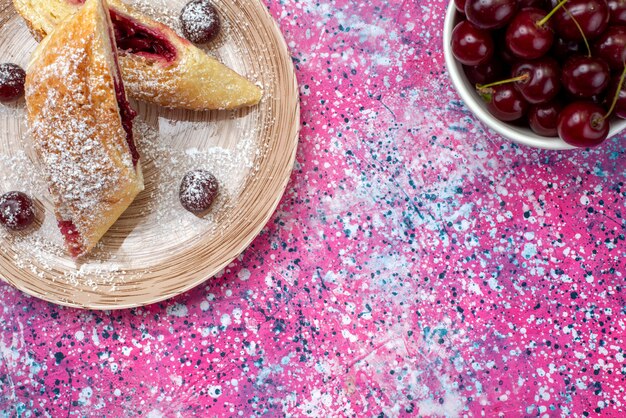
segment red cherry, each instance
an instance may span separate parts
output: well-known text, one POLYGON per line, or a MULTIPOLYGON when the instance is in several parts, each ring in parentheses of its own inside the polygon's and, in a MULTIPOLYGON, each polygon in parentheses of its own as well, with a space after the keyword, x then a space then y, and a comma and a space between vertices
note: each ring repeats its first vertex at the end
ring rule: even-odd
POLYGON ((180 187, 179 194, 180 201, 183 207, 189 211, 198 214, 202 213, 208 210, 217 196, 219 186, 216 178, 209 172, 205 170, 194 170, 186 173, 182 180, 180 187))
POLYGON ((528 112, 528 120, 530 128, 539 135, 549 137, 555 137, 558 133, 557 131, 558 117, 563 107, 561 103, 557 101, 552 101, 545 103, 535 104, 531 106, 528 112))
POLYGON ((600 94, 605 90, 609 83, 610 79, 610 68, 601 58, 577 55, 569 58, 563 66, 561 79, 564 87, 573 95, 580 98, 591 98, 600 94))
POLYGON ((519 91, 514 87, 513 83, 508 83, 494 86, 484 89, 490 92, 486 94, 480 93, 487 104, 487 108, 491 114, 501 121, 510 122, 520 119, 526 112, 528 108, 528 104, 519 91))
POLYGON ((612 114, 622 119, 626 119, 626 84, 623 85, 618 93, 616 92, 621 77, 618 75, 612 77, 612 78, 607 89, 607 93, 603 105, 609 109, 614 99, 616 94, 618 94, 614 108, 612 114))
POLYGON ((464 14, 465 13, 464 8, 465 10, 465 6, 466 0, 454 0, 455 7, 458 13, 464 14))
POLYGON ((514 15, 517 10, 516 0, 466 0, 464 9, 467 20, 480 29, 486 29, 490 30, 504 27, 514 15))
POLYGON ((609 26, 605 32, 595 41, 593 48, 593 55, 603 59, 613 71, 621 71, 623 69, 626 58, 626 26, 609 26))
POLYGON ((547 14, 545 11, 533 8, 521 9, 518 14, 514 16, 507 28, 506 33, 506 43, 510 51, 519 58, 526 59, 536 59, 546 54, 550 49, 554 40, 554 34, 549 21, 542 25, 537 25, 547 14))
POLYGON ((24 89, 26 74, 24 70, 16 64, 6 63, 0 65, 0 102, 12 102, 24 95, 24 89))
POLYGON ((622 25, 626 24, 626 0, 608 0, 608 5, 610 12, 609 24, 615 24, 622 25))
POLYGON ((580 147, 591 147, 599 145, 607 138, 609 130, 609 122, 604 116, 605 110, 596 103, 580 101, 569 104, 563 109, 559 115, 557 128, 559 137, 565 142, 573 146, 580 147))
POLYGON ((3 194, 0 198, 0 223, 10 230, 21 230, 25 229, 31 225, 35 218, 35 212, 34 205, 30 197, 24 193, 15 191, 14 191, 3 194))
POLYGON ((206 43, 211 41, 216 38, 221 28, 221 21, 217 10, 214 5, 207 0, 192 0, 181 11, 180 19, 183 33, 187 39, 195 43, 206 43))
POLYGON ((597 37, 604 32, 608 25, 609 19, 609 8, 606 0, 568 0, 565 5, 557 10, 554 16, 554 28, 556 33, 561 37, 568 40, 581 41, 585 38, 591 40, 597 37))
POLYGON ((468 21, 462 21, 456 25, 451 34, 451 46, 453 54, 458 61, 465 65, 475 66, 487 62, 493 54, 493 41, 489 32, 481 29, 477 28, 468 21))
POLYGON ((479 84, 485 84, 489 82, 503 77, 505 73, 505 67, 501 59, 493 58, 486 63, 476 66, 464 66, 464 71, 470 83, 474 85, 479 84))
POLYGON ((524 75, 528 75, 527 79, 515 82, 516 88, 520 91, 527 102, 532 103, 537 103, 546 102, 554 98, 558 93, 561 87, 560 78, 561 73, 558 64, 554 59, 547 57, 543 57, 536 60, 519 62, 512 67, 512 77, 518 77, 524 75))

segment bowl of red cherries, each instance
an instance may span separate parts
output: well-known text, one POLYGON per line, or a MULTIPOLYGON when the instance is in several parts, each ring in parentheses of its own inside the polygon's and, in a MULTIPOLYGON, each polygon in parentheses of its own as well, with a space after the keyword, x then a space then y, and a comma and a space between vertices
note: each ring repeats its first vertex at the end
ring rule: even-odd
POLYGON ((444 52, 447 67, 454 85, 465 104, 487 126, 510 140, 538 148, 563 149, 594 147, 626 128, 626 0, 452 0, 448 7, 444 29, 444 52))

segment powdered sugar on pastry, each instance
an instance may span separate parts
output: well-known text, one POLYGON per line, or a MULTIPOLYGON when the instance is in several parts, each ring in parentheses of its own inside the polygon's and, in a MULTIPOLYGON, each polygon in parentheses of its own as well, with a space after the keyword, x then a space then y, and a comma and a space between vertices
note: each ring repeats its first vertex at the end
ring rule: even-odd
MULTIPOLYGON (((149 273, 150 268, 141 255, 137 255, 138 250, 155 258, 163 257, 196 239, 219 234, 226 226, 223 220, 237 219, 231 211, 247 181, 257 170, 255 162, 262 151, 257 141, 260 117, 254 108, 247 110, 196 113, 179 110, 169 110, 137 102, 140 115, 135 121, 136 144, 142 157, 146 188, 91 253, 76 264, 68 259, 59 230, 46 184, 38 171, 34 156, 25 146, 30 140, 27 135, 23 103, 0 105, 0 191, 21 190, 35 198, 41 210, 34 229, 18 234, 10 234, 0 230, 1 252, 14 260, 14 265, 29 271, 40 277, 49 277, 50 267, 61 263, 68 266, 68 272, 58 275, 55 280, 72 286, 111 291, 140 277, 123 269, 132 266, 134 272, 141 271, 149 273), (178 198, 178 189, 183 175, 187 170, 205 168, 216 176, 220 185, 220 192, 209 213, 201 219, 183 209, 178 198), (132 264, 135 259, 143 260, 138 265, 132 264)), ((25 66, 35 45, 20 18, 0 28, 0 35, 8 44, 28 46, 11 52, 0 50, 0 61, 18 62, 25 66)), ((230 40, 219 53, 236 68, 248 66, 237 51, 239 43, 230 40)), ((161 21, 177 21, 177 14, 171 10, 159 16, 161 0, 156 0, 157 7, 149 15, 161 21)), ((152 4, 152 0, 136 0, 134 4, 141 3, 152 4)))
POLYGON ((165 24, 179 34, 181 33, 180 21, 177 14, 172 11, 171 4, 168 5, 168 0, 132 0, 126 2, 142 13, 158 22, 165 24))
POLYGON ((75 257, 88 252, 128 206, 143 187, 140 165, 134 165, 132 135, 127 135, 126 128, 132 134, 132 111, 125 106, 125 97, 114 53, 116 48, 111 43, 109 14, 101 0, 88 0, 79 12, 58 26, 36 49, 27 72, 25 96, 30 124, 33 146, 45 173, 61 230, 66 239, 68 250, 75 257))
MULTIPOLYGON (((94 106, 86 100, 88 86, 76 76, 77 68, 84 64, 84 60, 88 59, 83 49, 68 46, 59 51, 60 55, 68 58, 58 60, 47 66, 39 76, 41 83, 53 83, 60 78, 66 81, 66 87, 77 90, 73 96, 61 95, 58 90, 50 89, 41 112, 31 127, 33 134, 39 137, 51 137, 57 139, 42 144, 45 149, 41 156, 52 185, 51 191, 67 204, 59 207, 59 215, 65 219, 71 219, 74 212, 79 210, 83 215, 82 223, 91 223, 101 214, 103 193, 110 193, 120 181, 122 172, 98 141, 97 131, 100 127, 94 119, 95 113, 80 112, 79 108, 94 106)), ((125 156, 121 162, 127 169, 132 170, 132 162, 126 150, 119 149, 119 154, 125 156)))

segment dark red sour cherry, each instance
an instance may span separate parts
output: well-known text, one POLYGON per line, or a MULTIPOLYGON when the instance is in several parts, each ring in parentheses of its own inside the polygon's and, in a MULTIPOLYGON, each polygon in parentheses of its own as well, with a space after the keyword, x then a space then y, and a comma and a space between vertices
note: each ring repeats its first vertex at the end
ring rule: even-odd
POLYGON ((216 178, 209 171, 203 170, 193 170, 186 173, 183 178, 180 186, 179 197, 181 203, 184 208, 189 211, 196 214, 200 214, 208 210, 217 196, 219 186, 216 178))
POLYGON ((468 21, 462 21, 456 25, 451 34, 451 47, 453 54, 458 61, 465 65, 475 66, 486 62, 492 57, 494 49, 492 37, 488 31, 477 28, 468 21))
POLYGON ((31 225, 35 218, 35 211, 33 202, 29 196, 22 192, 14 191, 3 194, 0 198, 0 223, 10 230, 21 230, 25 229, 31 225))
POLYGON ((480 93, 483 99, 487 104, 487 108, 491 114, 501 121, 510 122, 518 120, 524 116, 528 108, 528 104, 518 90, 514 87, 513 83, 508 83, 490 87, 487 89, 488 93, 480 93))
POLYGON ((624 62, 626 59, 626 26, 609 26, 605 32, 596 40, 593 46, 593 55, 603 59, 614 72, 621 72, 624 66, 624 62))
POLYGON ((608 0, 608 5, 610 12, 609 24, 615 24, 622 25, 626 24, 626 0, 608 0))
POLYGON ((26 75, 25 71, 18 65, 10 63, 0 64, 0 102, 11 102, 18 99, 24 95, 24 87, 26 75))
POLYGON ((518 77, 523 75, 527 75, 527 79, 515 82, 515 86, 529 103, 538 103, 550 101, 557 95, 561 87, 560 78, 561 72, 558 63, 553 59, 546 56, 536 60, 519 62, 512 67, 512 77, 518 77))
POLYGON ((184 36, 193 43, 206 43, 211 41, 216 38, 221 28, 221 21, 217 10, 214 5, 207 0, 193 0, 185 5, 180 14, 180 19, 184 36))
POLYGON ((565 89, 577 98, 591 98, 600 94, 605 90, 609 83, 610 79, 610 70, 608 65, 601 58, 577 55, 569 58, 562 67, 562 83, 565 89))
POLYGON ((466 0, 454 0, 455 7, 456 9, 459 13, 463 14, 465 13, 464 8, 465 10, 465 4, 466 0))
POLYGON ((580 147, 592 147, 600 144, 607 138, 609 130, 609 122, 604 116, 605 110, 600 106, 594 103, 585 101, 578 101, 568 105, 559 113, 557 129, 559 137, 565 142, 573 146, 580 147))
POLYGON ((467 19, 469 21, 478 28, 490 30, 504 27, 511 19, 517 10, 517 4, 516 0, 466 0, 464 8, 467 19))
POLYGON ((531 105, 529 109, 527 117, 528 119, 529 125, 532 131, 539 135, 547 137, 556 137, 558 133, 557 131, 558 117, 563 107, 559 101, 550 101, 550 102, 531 105))
POLYGON ((463 66, 464 70, 469 82, 473 85, 480 84, 485 84, 491 81, 503 78, 505 71, 505 66, 501 59, 493 58, 486 63, 476 66, 463 66))
POLYGON ((588 41, 597 37, 604 32, 608 25, 609 19, 609 8, 606 0, 568 0, 564 7, 559 8, 554 16, 554 29, 558 36, 567 40, 582 41, 584 36, 588 41), (579 24, 577 26, 574 20, 579 24))
POLYGON ((619 92, 616 91, 619 85, 620 79, 620 75, 616 75, 611 78, 603 104, 606 108, 610 108, 613 101, 615 98, 615 105, 611 115, 614 115, 622 119, 626 119, 626 84, 622 85, 622 86, 619 92), (617 99, 615 97, 617 93, 617 99))
POLYGON ((527 8, 518 12, 513 18, 509 24, 506 31, 506 44, 511 52, 519 58, 526 59, 536 59, 546 54, 550 49, 554 40, 554 33, 550 25, 550 21, 542 25, 537 24, 548 14, 541 9, 527 8))

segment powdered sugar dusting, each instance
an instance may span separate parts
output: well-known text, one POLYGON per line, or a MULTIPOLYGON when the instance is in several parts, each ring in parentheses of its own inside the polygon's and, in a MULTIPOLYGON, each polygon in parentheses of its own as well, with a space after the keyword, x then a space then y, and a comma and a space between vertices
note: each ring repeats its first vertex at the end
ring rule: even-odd
POLYGON ((173 12, 171 5, 168 5, 168 0, 133 0, 127 2, 132 6, 147 16, 169 27, 179 34, 182 33, 178 13, 173 12))
POLYGON ((179 195, 181 204, 188 210, 194 213, 201 213, 205 211, 209 208, 218 192, 219 186, 217 180, 209 171, 203 170, 193 170, 186 173, 182 180, 179 195))
POLYGON ((98 231, 108 220, 105 214, 129 193, 135 190, 135 171, 126 140, 126 134, 121 123, 113 83, 115 72, 113 59, 109 59, 110 47, 108 37, 84 36, 82 30, 69 23, 61 32, 57 31, 50 37, 45 49, 45 55, 38 55, 31 65, 29 80, 26 87, 26 95, 31 117, 31 131, 33 143, 49 181, 49 189, 55 203, 58 218, 72 226, 80 234, 75 243, 80 247, 75 252, 81 252, 81 248, 89 249, 99 237, 98 231), (70 39, 74 40, 71 44, 65 42, 70 39))
MULTIPOLYGON (((158 132, 148 124, 138 121, 136 125, 140 140, 139 146, 142 151, 146 181, 146 189, 143 194, 148 194, 147 204, 141 210, 144 222, 149 224, 156 223, 162 226, 164 231, 175 231, 181 230, 191 233, 203 234, 218 227, 216 221, 228 210, 240 192, 246 177, 253 167, 253 159, 256 155, 256 147, 253 138, 242 138, 235 150, 216 146, 211 146, 200 148, 191 145, 184 148, 178 148, 172 138, 159 136, 158 132), (220 191, 209 213, 200 218, 186 211, 181 205, 179 199, 179 190, 181 181, 187 171, 202 169, 213 173, 217 179, 220 191)), ((169 241, 172 237, 163 237, 164 241, 169 241)), ((184 131, 184 136, 188 135, 190 131, 184 131)))
MULTIPOLYGON (((258 144, 258 114, 252 109, 246 110, 197 113, 164 109, 141 103, 134 106, 140 113, 135 122, 134 130, 143 168, 146 188, 88 256, 76 263, 68 257, 57 225, 52 202, 44 177, 29 146, 30 140, 26 127, 24 105, 24 101, 0 106, 0 193, 12 190, 20 190, 35 198, 38 213, 35 226, 18 234, 0 228, 0 253, 16 267, 43 279, 53 279, 61 287, 72 286, 100 292, 114 292, 122 286, 133 283, 150 272, 154 257, 145 262, 144 254, 161 254, 165 257, 200 239, 204 240, 222 233, 237 217, 232 210, 249 178, 258 171, 255 161, 267 150, 258 144), (219 184, 218 196, 206 215, 199 217, 181 207, 178 194, 181 180, 186 171, 203 168, 213 173, 219 184), (61 271, 51 276, 51 272, 61 267, 61 271)), ((168 10, 165 1, 139 0, 130 2, 152 17, 179 31, 178 10, 168 10)), ((17 30, 12 26, 0 27, 0 35, 7 39, 31 38, 23 24, 17 30)), ((0 60, 26 63, 33 49, 25 48, 4 57, 7 52, 0 50, 0 60)), ((234 68, 243 65, 240 53, 225 56, 234 68)), ((219 54, 240 46, 234 41, 219 54)))
MULTIPOLYGON (((246 178, 256 171, 254 163, 259 151, 253 135, 243 136, 234 149, 217 146, 198 147, 184 146, 175 138, 160 135, 157 129, 138 119, 134 130, 142 157, 146 188, 118 221, 123 223, 125 218, 138 216, 139 220, 118 248, 111 248, 111 237, 106 234, 91 254, 55 280, 74 286, 86 286, 92 290, 112 289, 126 282, 139 279, 149 268, 132 276, 122 267, 140 244, 148 254, 161 252, 165 255, 172 249, 179 248, 195 238, 220 233, 221 228, 225 227, 224 218, 241 192, 246 178), (190 213, 181 206, 178 195, 181 180, 186 172, 198 168, 205 169, 215 174, 219 184, 220 191, 209 212, 201 218, 190 213)), ((42 278, 55 262, 51 260, 68 259, 42 174, 32 158, 23 149, 12 156, 0 154, 0 177, 1 191, 19 189, 39 200, 42 207, 37 220, 37 226, 23 233, 12 233, 0 228, 0 239, 7 243, 1 251, 6 254, 10 252, 16 265, 42 278)), ((184 137, 194 136, 193 132, 201 132, 200 127, 192 124, 190 128, 182 131, 184 137)), ((119 225, 115 223, 111 229, 115 231, 119 225)))
POLYGON ((180 16, 183 32, 186 38, 193 42, 200 43, 210 42, 218 33, 220 28, 220 19, 214 6, 206 0, 196 0, 188 3, 183 9, 180 16))

